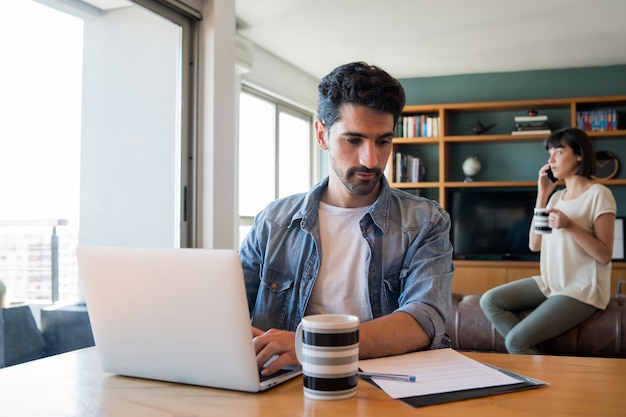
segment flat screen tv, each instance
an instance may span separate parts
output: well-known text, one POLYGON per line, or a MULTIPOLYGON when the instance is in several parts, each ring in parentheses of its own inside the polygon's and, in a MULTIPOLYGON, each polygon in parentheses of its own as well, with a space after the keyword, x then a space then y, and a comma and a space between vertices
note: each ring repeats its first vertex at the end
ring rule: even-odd
POLYGON ((448 205, 452 223, 451 230, 451 241, 454 246, 454 259, 481 260, 523 260, 534 261, 539 259, 539 253, 530 251, 528 247, 528 235, 536 199, 536 191, 530 190, 512 190, 463 188, 451 190, 449 194, 448 205))

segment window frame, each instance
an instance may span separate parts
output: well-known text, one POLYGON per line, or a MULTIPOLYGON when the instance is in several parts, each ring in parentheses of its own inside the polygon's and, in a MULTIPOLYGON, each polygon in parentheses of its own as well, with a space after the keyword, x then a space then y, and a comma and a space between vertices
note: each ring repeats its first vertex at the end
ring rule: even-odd
POLYGON ((194 248, 198 246, 198 224, 197 217, 198 207, 197 190, 198 160, 197 156, 198 142, 198 94, 199 76, 198 72, 199 50, 199 21, 202 17, 200 13, 195 12, 191 9, 183 9, 168 1, 161 2, 154 0, 130 0, 133 2, 179 25, 182 29, 181 86, 181 158, 180 165, 181 169, 180 200, 180 248, 194 248))
MULTIPOLYGON (((269 93, 261 91, 253 86, 248 84, 242 83, 240 94, 246 93, 255 97, 273 104, 275 108, 274 117, 274 146, 275 153, 274 180, 274 199, 278 199, 280 195, 279 178, 280 174, 280 165, 279 161, 280 155, 280 138, 279 134, 280 114, 285 113, 303 120, 309 123, 309 170, 308 175, 310 188, 319 178, 319 155, 316 151, 314 139, 314 126, 315 114, 309 111, 304 108, 288 102, 269 93)), ((248 227, 252 225, 254 220, 254 216, 243 216, 239 213, 240 241, 244 238, 241 232, 241 226, 248 227)))

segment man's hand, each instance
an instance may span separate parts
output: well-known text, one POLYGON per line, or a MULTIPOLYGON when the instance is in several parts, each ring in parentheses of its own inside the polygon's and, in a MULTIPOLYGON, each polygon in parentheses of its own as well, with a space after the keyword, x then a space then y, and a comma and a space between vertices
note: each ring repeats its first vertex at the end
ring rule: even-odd
POLYGON ((295 352, 295 333, 281 330, 271 329, 265 332, 252 326, 253 342, 255 349, 257 360, 257 364, 263 375, 270 375, 287 366, 294 365, 299 365, 295 352), (264 368, 262 367, 275 356, 279 356, 264 368))

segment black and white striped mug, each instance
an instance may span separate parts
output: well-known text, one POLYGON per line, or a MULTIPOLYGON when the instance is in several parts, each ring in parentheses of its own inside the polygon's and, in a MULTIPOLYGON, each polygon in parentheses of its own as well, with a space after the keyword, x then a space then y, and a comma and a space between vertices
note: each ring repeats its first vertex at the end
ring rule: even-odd
POLYGON ((534 208, 534 223, 535 233, 540 234, 548 234, 552 232, 552 229, 549 223, 549 214, 546 208, 534 208))
POLYGON ((359 328, 359 320, 356 316, 344 314, 319 314, 304 317, 296 330, 296 354, 302 366, 304 381, 304 393, 307 398, 326 400, 332 400, 348 398, 356 394, 359 352, 358 348, 359 328))

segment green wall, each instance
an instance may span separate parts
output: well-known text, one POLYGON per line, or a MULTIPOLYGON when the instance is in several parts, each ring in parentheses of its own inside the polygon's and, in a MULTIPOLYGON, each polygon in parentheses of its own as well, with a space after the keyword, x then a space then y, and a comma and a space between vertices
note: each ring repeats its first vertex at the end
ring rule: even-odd
POLYGON ((426 104, 514 100, 585 97, 592 96, 626 95, 626 65, 554 70, 545 70, 501 73, 460 75, 403 79, 399 80, 405 89, 408 104, 426 104))
MULTIPOLYGON (((407 104, 425 104, 520 100, 626 95, 626 65, 613 66, 484 74, 476 74, 400 79, 407 96, 407 104)), ((471 149, 462 149, 458 159, 470 154, 477 154, 486 166, 483 175, 488 174, 492 177, 502 177, 508 180, 527 180, 529 175, 533 176, 547 160, 547 154, 539 141, 536 150, 529 146, 516 146, 514 154, 517 162, 523 164, 525 168, 517 167, 511 173, 502 168, 509 165, 496 163, 507 159, 512 154, 501 146, 483 146, 477 145, 471 149), (490 172, 501 168, 503 172, 490 172)), ((626 140, 607 139, 593 141, 597 150, 610 150, 618 156, 621 166, 616 178, 626 178, 626 140)), ((618 216, 626 216, 626 186, 615 186, 611 188, 616 198, 618 206, 618 216)), ((626 112, 621 111, 621 124, 623 129, 626 124, 626 112)), ((511 128, 500 123, 494 130, 511 128)), ((481 121, 487 124, 493 121, 486 119, 481 121)), ((550 116, 551 120, 559 118, 550 116)))
MULTIPOLYGON (((556 98, 570 98, 595 96, 626 95, 626 65, 567 69, 475 74, 398 79, 405 89, 408 104, 428 104, 515 100, 530 100, 556 98)), ((328 175, 328 166, 326 154, 321 152, 320 171, 322 176, 328 175)), ((626 169, 622 169, 618 177, 626 178, 626 169)), ((623 160, 626 164, 626 149, 625 148, 623 160)))

